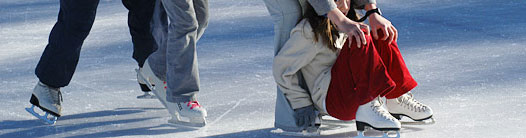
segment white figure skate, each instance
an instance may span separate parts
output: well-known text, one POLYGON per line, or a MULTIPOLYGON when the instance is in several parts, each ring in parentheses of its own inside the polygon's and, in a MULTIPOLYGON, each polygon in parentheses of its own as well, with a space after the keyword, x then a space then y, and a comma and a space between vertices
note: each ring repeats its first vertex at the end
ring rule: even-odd
POLYGON ((38 118, 48 124, 55 124, 56 120, 61 116, 61 106, 62 96, 59 88, 53 88, 46 85, 41 82, 39 82, 35 87, 32 94, 30 101, 30 103, 33 105, 29 108, 25 108, 27 112, 38 118), (34 106, 38 107, 45 112, 45 115, 41 115, 36 112, 35 113, 34 106), (49 114, 51 114, 51 118, 48 117, 49 114))
POLYGON ((174 114, 170 114, 172 115, 172 119, 168 121, 168 122, 173 124, 186 126, 195 127, 202 127, 206 125, 206 121, 205 118, 207 114, 206 110, 196 101, 189 101, 187 102, 178 102, 176 103, 168 102, 168 107, 166 108, 171 108, 176 110, 177 112, 174 114))
POLYGON ((151 91, 150 87, 148 87, 148 84, 147 86, 143 79, 139 78, 139 71, 142 69, 138 68, 140 69, 136 69, 137 75, 137 80, 142 91, 144 92, 143 95, 137 96, 137 99, 155 99, 156 97, 150 93, 151 91))
POLYGON ((433 113, 432 109, 430 107, 415 100, 410 92, 407 93, 397 98, 393 99, 387 99, 386 104, 386 106, 391 115, 399 120, 401 120, 403 116, 410 118, 410 119, 414 121, 402 121, 402 124, 407 125, 422 125, 433 124, 436 122, 435 121, 432 117, 433 113))
POLYGON ((401 123, 397 119, 390 115, 388 111, 383 107, 380 99, 377 98, 372 101, 363 105, 359 106, 357 110, 356 117, 356 126, 358 131, 357 138, 377 138, 375 137, 368 137, 364 135, 364 131, 368 128, 371 128, 375 130, 384 131, 382 138, 400 138, 400 133, 399 131, 401 127, 401 123), (390 132, 396 132, 396 136, 391 136, 390 132))
POLYGON ((143 67, 138 70, 138 75, 152 91, 169 112, 172 118, 168 122, 172 124, 177 125, 193 127, 201 127, 206 125, 205 117, 207 116, 206 110, 196 101, 192 101, 176 103, 168 102, 166 99, 167 95, 166 94, 167 85, 165 81, 163 81, 157 77, 155 75, 150 67, 150 66, 147 60, 143 67))

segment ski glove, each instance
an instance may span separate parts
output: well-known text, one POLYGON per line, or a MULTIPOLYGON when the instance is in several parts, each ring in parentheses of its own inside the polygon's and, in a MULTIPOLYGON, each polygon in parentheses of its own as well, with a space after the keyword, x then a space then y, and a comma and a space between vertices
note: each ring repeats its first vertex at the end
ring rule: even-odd
POLYGON ((316 115, 315 110, 313 105, 309 105, 311 106, 308 106, 300 108, 294 110, 295 113, 294 114, 295 122, 297 126, 304 129, 304 130, 310 127, 315 125, 315 121, 316 115))

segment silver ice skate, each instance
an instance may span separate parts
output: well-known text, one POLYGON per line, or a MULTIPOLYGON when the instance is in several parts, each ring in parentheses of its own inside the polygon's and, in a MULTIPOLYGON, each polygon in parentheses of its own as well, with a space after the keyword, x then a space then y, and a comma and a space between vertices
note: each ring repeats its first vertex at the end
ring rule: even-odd
POLYGON ((25 108, 27 112, 38 118, 48 124, 55 124, 56 120, 61 116, 61 109, 62 95, 59 88, 53 88, 46 85, 41 82, 39 82, 35 87, 32 94, 30 101, 30 103, 33 105, 29 108, 25 108), (38 114, 40 113, 35 112, 34 107, 38 107, 46 113, 43 115, 38 114), (48 116, 51 115, 51 117, 48 116))

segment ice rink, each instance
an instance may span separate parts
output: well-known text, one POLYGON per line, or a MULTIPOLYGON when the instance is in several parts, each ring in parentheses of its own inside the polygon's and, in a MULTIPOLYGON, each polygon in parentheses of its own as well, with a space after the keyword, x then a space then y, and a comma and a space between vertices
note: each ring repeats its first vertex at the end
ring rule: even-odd
MULTIPOLYGON (((55 125, 45 125, 23 109, 30 106, 29 100, 33 87, 38 81, 34 73, 34 69, 46 44, 51 29, 56 21, 60 0, 0 0, 0 138, 61 137, 167 137, 171 138, 202 137, 257 137, 286 137, 269 132, 273 129, 276 85, 272 77, 273 35, 273 24, 262 0, 210 0, 210 24, 198 45, 198 55, 201 83, 201 91, 198 96, 199 101, 208 111, 208 126, 197 130, 172 126, 167 124, 169 116, 158 100, 140 100, 135 97, 142 94, 136 82, 136 63, 132 58, 132 44, 127 25, 127 11, 119 0, 101 0, 95 23, 89 36, 85 41, 75 75, 69 86, 61 89, 64 98, 62 116, 55 125)), ((377 0, 385 16, 397 27, 399 34, 399 46, 412 75, 420 85, 412 92, 418 100, 432 107, 437 124, 425 126, 402 126, 401 138, 526 138, 526 50, 526 0, 496 0, 422 0, 418 1, 404 0, 377 0)), ((319 137, 356 137, 354 123, 348 130, 319 137)))

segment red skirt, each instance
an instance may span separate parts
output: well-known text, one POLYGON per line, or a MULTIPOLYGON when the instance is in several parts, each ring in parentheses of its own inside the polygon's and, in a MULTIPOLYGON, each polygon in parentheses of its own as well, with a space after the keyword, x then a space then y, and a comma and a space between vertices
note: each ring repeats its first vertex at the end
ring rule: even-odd
MULTIPOLYGON (((417 84, 410 74, 405 64, 396 42, 390 44, 386 41, 378 40, 373 40, 370 35, 366 35, 367 44, 358 49, 356 46, 356 41, 353 41, 350 49, 347 45, 348 41, 346 42, 338 56, 336 61, 331 70, 331 82, 327 93, 326 102, 326 108, 329 115, 341 120, 351 120, 355 119, 356 112, 359 106, 369 102, 379 96, 384 96, 389 99, 395 98, 400 96, 417 86, 417 84)), ((380 38, 383 36, 379 34, 380 38)))

